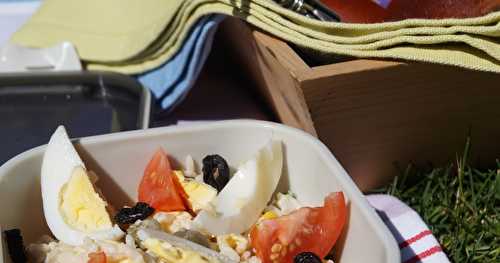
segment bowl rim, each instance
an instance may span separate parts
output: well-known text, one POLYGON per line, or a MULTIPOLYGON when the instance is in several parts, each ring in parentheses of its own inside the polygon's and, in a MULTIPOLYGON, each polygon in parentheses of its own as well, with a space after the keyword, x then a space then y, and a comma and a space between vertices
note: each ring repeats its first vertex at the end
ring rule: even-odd
MULTIPOLYGON (((135 137, 160 135, 165 133, 198 132, 202 132, 207 130, 231 128, 232 127, 249 127, 254 128, 257 126, 264 129, 277 130, 281 133, 285 133, 294 137, 298 137, 306 143, 310 144, 319 154, 324 161, 326 166, 331 170, 340 171, 336 175, 343 191, 348 192, 350 200, 355 201, 360 207, 361 214, 369 220, 374 229, 375 234, 381 238, 384 244, 387 262, 394 263, 399 263, 401 259, 399 248, 395 239, 388 228, 377 214, 375 210, 368 202, 363 194, 333 154, 320 140, 306 132, 292 127, 277 123, 266 121, 243 119, 227 120, 185 124, 121 132, 78 138, 73 138, 72 142, 84 145, 98 144, 103 142, 107 143, 129 137, 135 137)), ((19 154, 9 160, 0 167, 0 185, 8 171, 24 160, 41 153, 45 150, 46 145, 41 145, 19 154)))

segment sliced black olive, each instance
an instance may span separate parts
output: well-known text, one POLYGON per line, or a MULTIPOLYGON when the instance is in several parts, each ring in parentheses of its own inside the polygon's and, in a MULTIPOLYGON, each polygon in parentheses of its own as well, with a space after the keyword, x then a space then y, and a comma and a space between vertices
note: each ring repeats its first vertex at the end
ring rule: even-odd
POLYGON ((208 248, 210 248, 210 243, 207 237, 199 232, 198 231, 188 230, 182 230, 175 232, 174 235, 180 237, 198 244, 208 248))
POLYGON ((202 170, 203 172, 203 178, 204 182, 212 186, 220 192, 229 181, 229 173, 230 173, 228 165, 224 158, 219 155, 208 155, 202 160, 203 166, 202 170))
POLYGON ((322 261, 317 255, 312 252, 304 252, 297 254, 294 258, 294 263, 322 263, 322 261))
POLYGON ((133 207, 125 207, 121 209, 120 210, 114 217, 115 221, 119 224, 131 224, 138 220, 142 220, 145 219, 150 216, 154 212, 154 208, 150 207, 147 203, 139 202, 133 207))
POLYGON ((7 243, 8 252, 12 260, 12 262, 17 263, 23 263, 27 262, 27 258, 24 245, 23 243, 23 239, 21 233, 19 229, 11 229, 13 230, 8 230, 4 231, 6 243, 7 243))

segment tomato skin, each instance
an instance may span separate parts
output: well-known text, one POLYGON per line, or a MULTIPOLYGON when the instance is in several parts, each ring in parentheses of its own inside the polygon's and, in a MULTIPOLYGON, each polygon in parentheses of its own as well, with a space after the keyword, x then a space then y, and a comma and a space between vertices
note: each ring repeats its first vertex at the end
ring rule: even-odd
POLYGON ((105 253, 102 250, 101 252, 97 252, 89 253, 88 257, 89 257, 88 263, 106 263, 107 261, 105 253))
POLYGON ((139 202, 144 202, 148 204, 157 211, 162 211, 166 212, 175 211, 185 211, 188 207, 186 202, 187 196, 177 178, 173 173, 166 153, 162 149, 158 149, 148 164, 146 168, 138 189, 138 198, 139 202))
POLYGON ((301 208, 287 215, 272 219, 263 220, 255 225, 250 232, 250 241, 252 246, 263 263, 282 262, 293 262, 293 258, 298 254, 302 252, 313 252, 321 258, 324 258, 330 251, 336 242, 342 231, 346 220, 346 209, 344 196, 342 192, 336 192, 328 195, 325 199, 324 207, 311 208, 307 207, 301 208))

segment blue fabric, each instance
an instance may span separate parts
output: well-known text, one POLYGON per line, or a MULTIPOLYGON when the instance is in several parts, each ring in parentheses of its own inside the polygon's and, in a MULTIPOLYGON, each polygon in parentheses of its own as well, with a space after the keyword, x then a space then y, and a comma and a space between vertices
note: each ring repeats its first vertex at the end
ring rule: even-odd
POLYGON ((166 110, 170 110, 183 100, 199 75, 211 49, 213 38, 219 23, 226 17, 222 15, 211 15, 202 18, 192 30, 190 35, 179 52, 171 59, 161 66, 153 70, 137 76, 138 81, 143 85, 151 90, 155 98, 159 100, 162 109, 166 110))
MULTIPOLYGON (((225 15, 211 15, 201 18, 191 31, 190 35, 176 55, 171 59, 159 67, 155 69, 137 76, 136 77, 142 85, 150 89, 152 93, 164 110, 170 110, 183 100, 193 85, 199 75, 211 49, 213 38, 219 23, 224 19, 225 15)), ((7 2, 34 2, 40 0, 0 0, 0 3, 7 2)))

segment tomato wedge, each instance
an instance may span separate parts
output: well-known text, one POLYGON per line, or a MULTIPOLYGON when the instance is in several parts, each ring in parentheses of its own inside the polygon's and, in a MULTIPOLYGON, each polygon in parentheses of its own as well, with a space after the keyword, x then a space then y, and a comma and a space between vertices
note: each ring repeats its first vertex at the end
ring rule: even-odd
POLYGON ((188 197, 177 178, 173 173, 166 153, 162 149, 158 149, 148 164, 146 168, 138 189, 138 196, 139 202, 145 202, 158 211, 162 211, 166 212, 173 211, 186 211, 189 207, 188 197))
POLYGON ((88 257, 89 257, 88 263, 106 263, 107 261, 105 253, 101 251, 102 252, 97 252, 89 253, 88 257))
POLYGON ((250 232, 250 238, 252 247, 256 250, 256 253, 263 263, 282 262, 293 262, 293 258, 298 254, 302 252, 313 252, 321 258, 325 257, 333 247, 341 233, 346 221, 346 207, 343 192, 336 192, 328 195, 325 200, 323 207, 309 208, 310 207, 301 208, 287 215, 272 219, 264 220, 254 225, 250 232))

